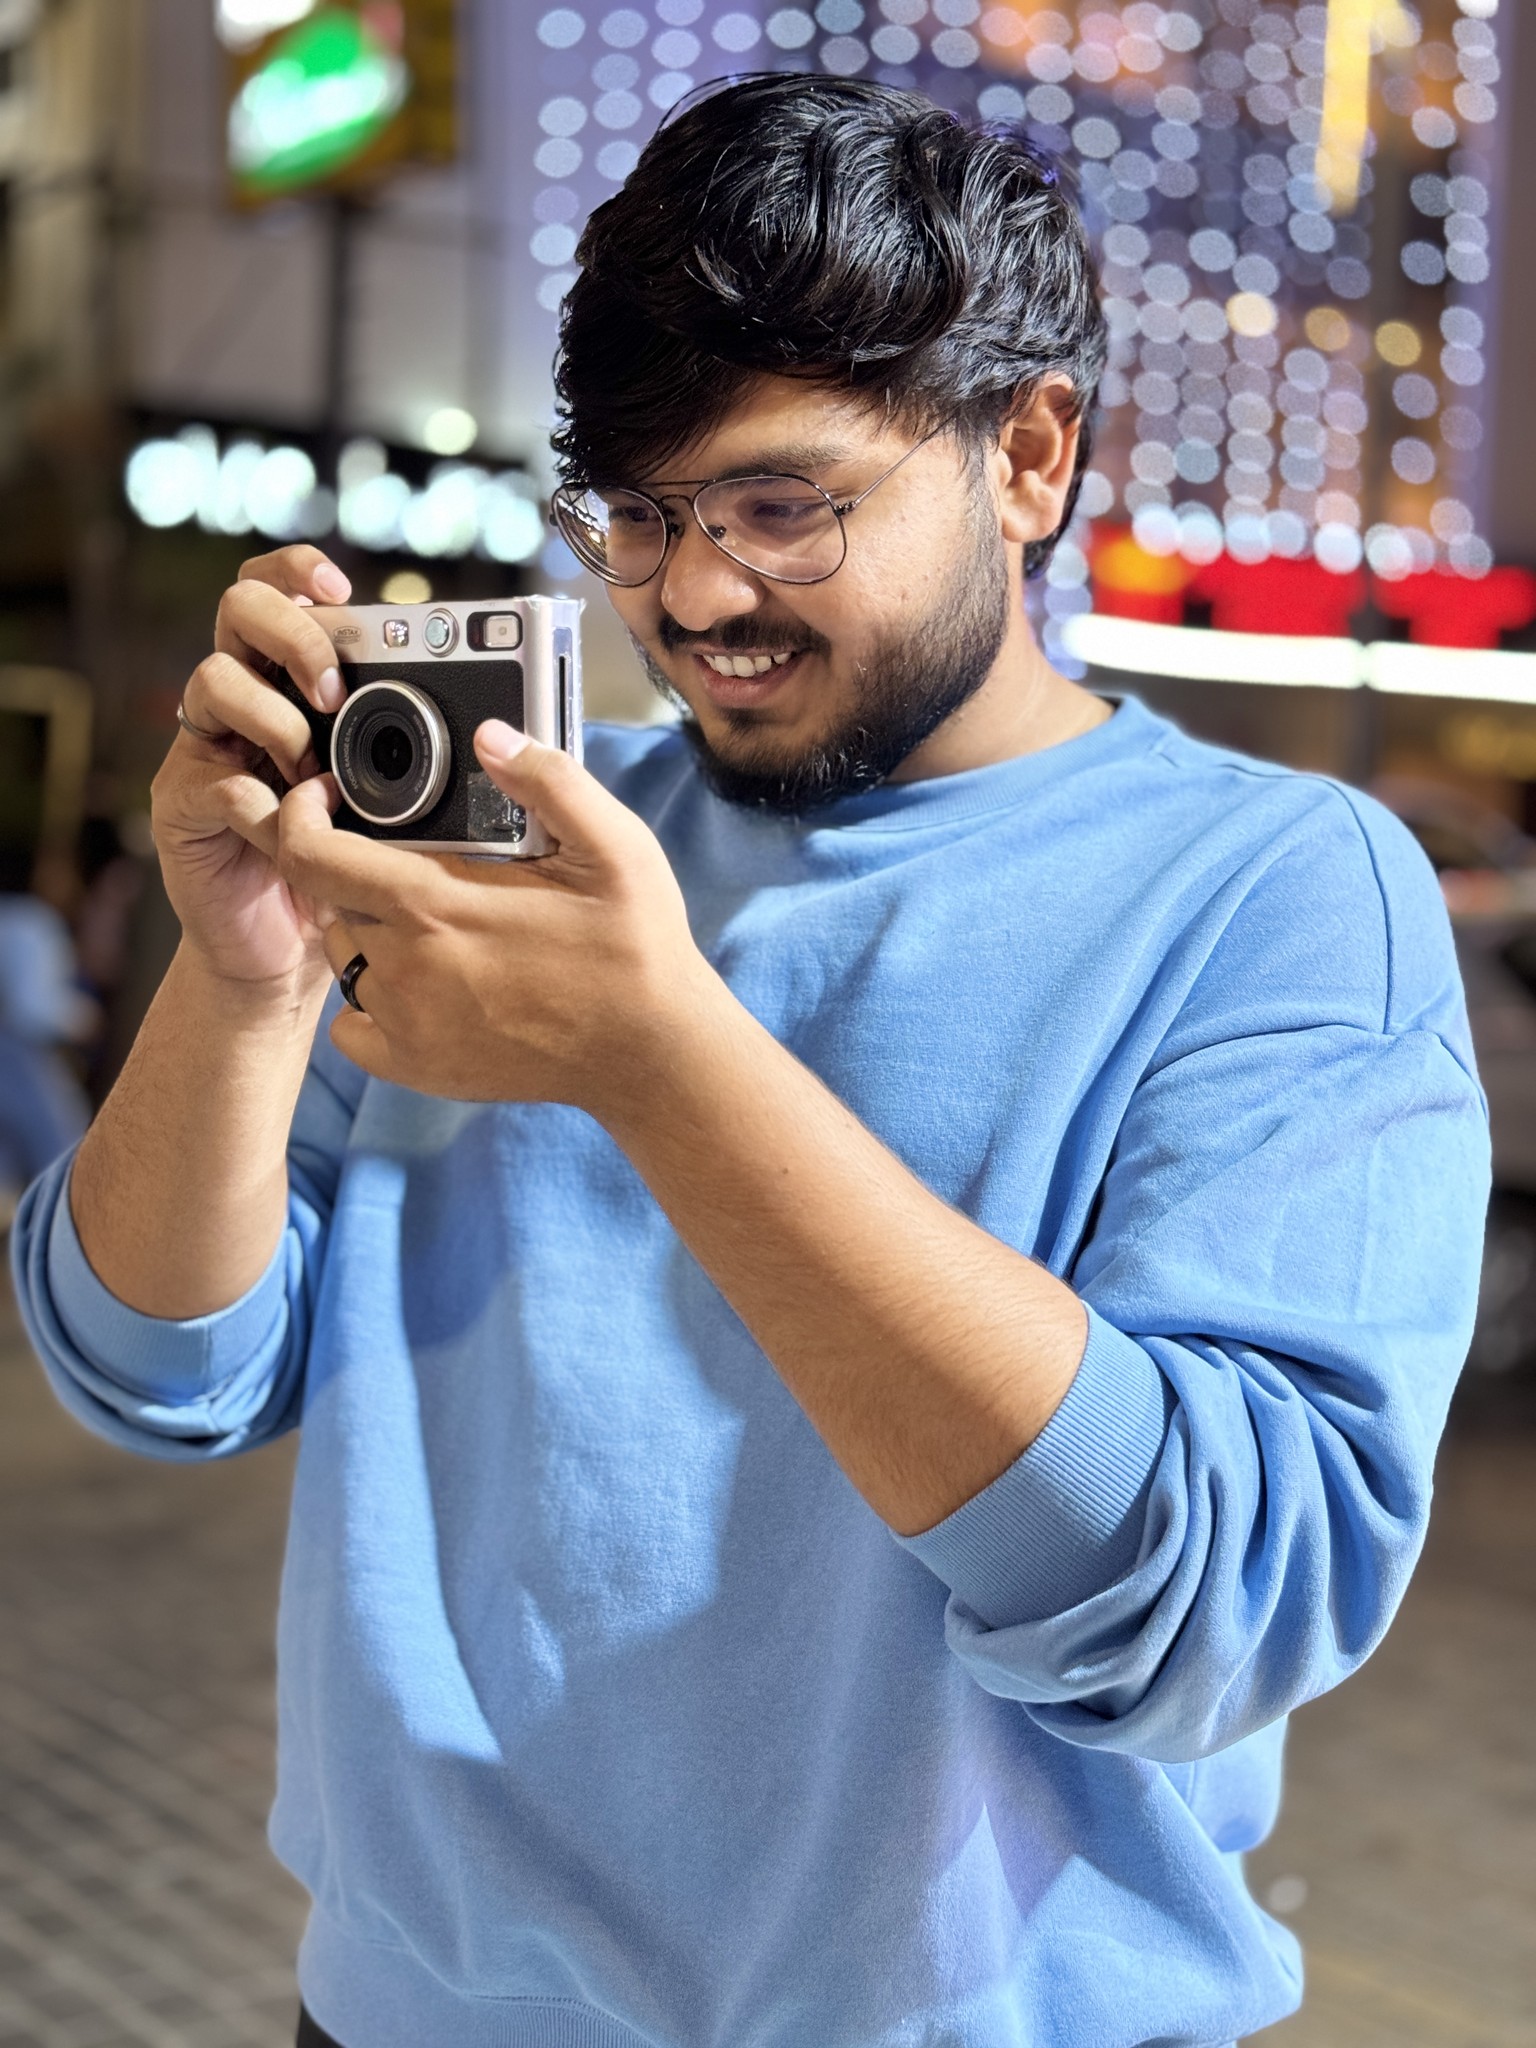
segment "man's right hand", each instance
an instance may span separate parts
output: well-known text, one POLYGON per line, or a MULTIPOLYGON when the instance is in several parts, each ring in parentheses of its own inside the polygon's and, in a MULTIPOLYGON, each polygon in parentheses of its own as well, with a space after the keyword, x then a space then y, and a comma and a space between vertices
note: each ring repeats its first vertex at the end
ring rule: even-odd
POLYGON ((308 700, 327 713, 338 708, 345 695, 331 644, 306 607, 347 601, 351 587, 345 575, 316 548, 296 545, 247 561, 219 604, 214 651, 193 671, 182 700, 187 718, 218 738, 204 740, 180 730, 152 786, 152 824, 167 894, 183 928, 184 942, 220 981, 288 997, 307 994, 331 977, 312 907, 289 891, 275 867, 279 797, 255 771, 267 755, 290 785, 321 772, 303 713, 271 686, 255 664, 264 661, 284 666, 308 700))

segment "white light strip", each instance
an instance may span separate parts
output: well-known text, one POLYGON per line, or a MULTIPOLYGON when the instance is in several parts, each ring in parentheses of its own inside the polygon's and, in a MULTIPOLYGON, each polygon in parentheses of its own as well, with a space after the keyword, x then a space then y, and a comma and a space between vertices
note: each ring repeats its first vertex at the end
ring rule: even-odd
POLYGON ((252 47, 267 34, 305 18, 314 10, 315 0, 215 0, 215 30, 226 47, 238 52, 252 47))
POLYGON ((1536 654, 1494 650, 1474 650, 1379 641, 1364 649, 1366 682, 1377 691, 1473 699, 1509 703, 1536 703, 1536 654))
POLYGON ((1147 623, 1089 612, 1062 622, 1061 641, 1068 652, 1092 666, 1193 680, 1348 689, 1363 683, 1361 645, 1352 639, 1235 632, 1147 623))
POLYGON ((1233 632, 1146 623, 1098 614, 1083 614, 1062 622, 1061 637, 1065 651, 1093 667, 1187 680, 1344 689, 1368 686, 1380 692, 1536 704, 1536 654, 1423 646, 1404 642, 1359 643, 1351 639, 1233 632))

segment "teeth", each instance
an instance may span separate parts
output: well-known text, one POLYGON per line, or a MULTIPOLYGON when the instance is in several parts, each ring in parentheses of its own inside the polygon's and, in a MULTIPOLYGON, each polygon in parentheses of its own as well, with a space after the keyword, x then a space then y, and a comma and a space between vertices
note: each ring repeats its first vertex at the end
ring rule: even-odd
POLYGON ((706 654, 702 657, 718 674, 745 679, 764 674, 772 668, 782 667, 794 658, 793 653, 743 655, 706 654))

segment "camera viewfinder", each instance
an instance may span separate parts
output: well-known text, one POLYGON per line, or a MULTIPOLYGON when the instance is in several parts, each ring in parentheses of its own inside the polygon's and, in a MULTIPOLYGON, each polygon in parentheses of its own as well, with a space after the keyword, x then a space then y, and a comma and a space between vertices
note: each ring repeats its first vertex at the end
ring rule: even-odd
POLYGON ((517 612, 482 611, 471 614, 468 624, 468 639, 470 647, 478 651, 512 651, 520 646, 522 639, 522 618, 517 612))

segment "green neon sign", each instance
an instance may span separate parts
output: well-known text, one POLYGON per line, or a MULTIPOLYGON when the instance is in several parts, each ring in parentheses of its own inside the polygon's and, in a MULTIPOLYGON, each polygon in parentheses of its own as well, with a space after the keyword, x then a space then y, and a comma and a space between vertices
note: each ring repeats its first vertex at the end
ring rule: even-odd
POLYGON ((229 109, 229 151, 231 167, 242 185, 253 192, 276 193, 329 178, 363 155, 404 105, 411 83, 407 66, 358 13, 337 6, 321 9, 283 37, 244 82, 229 109))

